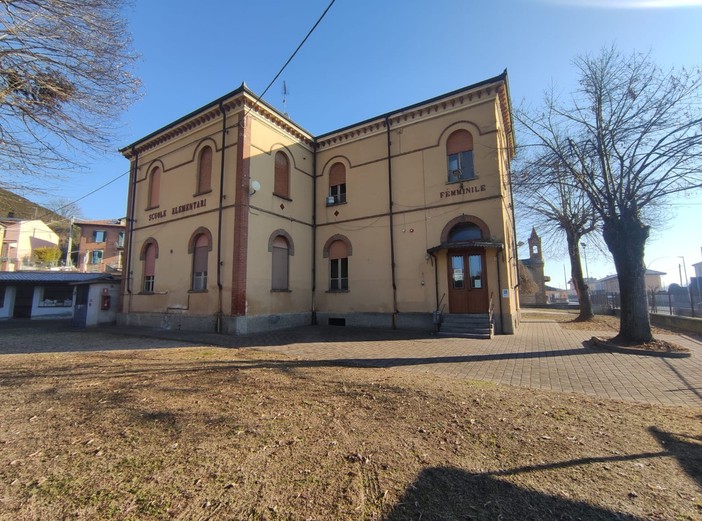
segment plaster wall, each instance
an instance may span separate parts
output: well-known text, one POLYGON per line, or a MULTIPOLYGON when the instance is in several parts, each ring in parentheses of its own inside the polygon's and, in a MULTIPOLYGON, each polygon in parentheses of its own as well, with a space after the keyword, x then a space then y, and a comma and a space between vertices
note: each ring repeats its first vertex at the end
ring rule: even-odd
POLYGON ((75 290, 73 293, 70 306, 59 306, 55 307, 42 305, 43 295, 43 286, 36 286, 34 290, 31 313, 31 319, 60 318, 72 318, 75 304, 75 290))

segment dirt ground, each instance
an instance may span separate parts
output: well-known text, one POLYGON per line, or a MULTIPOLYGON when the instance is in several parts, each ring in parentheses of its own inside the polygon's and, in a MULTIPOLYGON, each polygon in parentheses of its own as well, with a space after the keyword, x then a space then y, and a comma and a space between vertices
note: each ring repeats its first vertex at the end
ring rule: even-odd
MULTIPOLYGON (((619 331, 620 321, 619 317, 608 315, 596 315, 588 321, 574 321, 579 313, 574 310, 543 310, 536 309, 523 311, 522 316, 524 320, 546 320, 558 322, 562 328, 567 329, 606 331, 612 333, 602 338, 597 338, 598 345, 608 345, 609 340, 619 331)), ((653 351, 661 353, 682 352, 689 352, 687 349, 673 342, 666 341, 655 339, 645 343, 624 343, 618 342, 615 347, 635 348, 647 351, 653 351)), ((654 336, 662 334, 681 334, 680 331, 651 326, 651 331, 654 336)), ((684 334, 700 340, 700 336, 687 332, 684 334)))
POLYGON ((517 520, 634 519, 685 520, 702 519, 702 411, 698 408, 651 406, 427 376, 387 369, 357 369, 296 360, 254 350, 205 347, 144 350, 1 355, 0 374, 0 520, 77 519, 418 520, 517 520))
MULTIPOLYGON (((554 310, 526 309, 521 311, 523 319, 528 321, 541 320, 557 321, 562 328, 570 329, 610 331, 616 333, 619 329, 619 317, 611 315, 595 315, 592 320, 584 322, 573 322, 578 315, 578 311, 574 310, 554 310)), ((652 325, 652 331, 654 335, 659 334, 677 334, 677 331, 660 328, 652 325)))

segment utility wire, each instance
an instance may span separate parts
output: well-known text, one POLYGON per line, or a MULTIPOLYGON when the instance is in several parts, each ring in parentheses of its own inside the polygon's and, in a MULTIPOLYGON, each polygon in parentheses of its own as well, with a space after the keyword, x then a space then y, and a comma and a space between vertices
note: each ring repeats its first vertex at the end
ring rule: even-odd
POLYGON ((38 220, 42 220, 43 218, 52 215, 59 215, 57 212, 78 202, 90 196, 106 187, 115 182, 129 173, 129 171, 126 171, 118 176, 97 188, 73 201, 70 202, 58 208, 54 211, 50 211, 44 214, 37 218, 38 220))
POLYGON ((264 90, 258 97, 254 103, 245 114, 244 118, 257 106, 263 97, 293 59, 317 27, 321 22, 336 0, 331 0, 331 1, 313 26, 292 54, 264 90))

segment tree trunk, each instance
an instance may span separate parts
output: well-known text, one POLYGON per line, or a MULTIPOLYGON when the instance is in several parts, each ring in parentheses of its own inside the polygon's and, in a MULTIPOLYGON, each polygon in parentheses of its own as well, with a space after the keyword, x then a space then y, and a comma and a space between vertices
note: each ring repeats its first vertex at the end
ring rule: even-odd
POLYGON ((584 280, 579 248, 579 244, 580 236, 566 232, 567 244, 571 267, 571 277, 578 296, 579 306, 580 313, 576 320, 581 321, 590 320, 594 315, 592 311, 592 306, 587 284, 584 280))
POLYGON ((603 224, 603 237, 613 257, 619 281, 621 312, 619 334, 615 337, 614 341, 625 343, 641 343, 653 340, 649 318, 645 280, 646 267, 644 263, 644 253, 645 243, 649 235, 649 227, 643 224, 637 216, 628 216, 624 215, 613 219, 606 219, 603 224))

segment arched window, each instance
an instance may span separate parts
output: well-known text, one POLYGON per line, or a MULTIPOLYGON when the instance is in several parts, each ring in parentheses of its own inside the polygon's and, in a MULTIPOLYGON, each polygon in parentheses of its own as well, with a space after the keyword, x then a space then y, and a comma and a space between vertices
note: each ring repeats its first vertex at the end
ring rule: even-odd
POLYGON ((144 260, 143 293, 153 293, 155 288, 155 267, 157 255, 157 246, 153 242, 146 245, 143 258, 144 260))
POLYGON ((328 205, 338 204, 346 202, 346 171, 345 166, 341 163, 337 162, 330 167, 329 180, 329 192, 328 205))
POLYGON ((482 231, 475 223, 468 222, 458 224, 451 229, 449 233, 448 242, 462 242, 482 239, 482 231))
POLYGON ((211 248, 210 237, 208 233, 198 233, 191 241, 192 252, 193 256, 192 273, 192 284, 191 289, 194 291, 207 291, 208 255, 211 248))
POLYGON ((159 206, 160 178, 161 172, 159 167, 155 167, 151 172, 149 178, 148 208, 154 208, 159 206))
POLYGON ((348 278, 348 251, 347 244, 341 240, 336 240, 329 245, 328 254, 330 261, 330 291, 341 291, 349 289, 348 278))
POLYGON ((275 155, 274 187, 274 194, 281 197, 290 198, 290 164, 287 155, 282 152, 278 151, 275 155))
POLYGON ((465 130, 457 130, 449 136, 446 147, 447 151, 448 169, 448 182, 457 182, 471 179, 475 177, 473 162, 473 139, 471 134, 465 130))
POLYGON ((277 236, 272 242, 271 246, 272 256, 272 283, 271 290, 284 291, 289 290, 289 244, 285 237, 281 236, 277 236))
POLYGON ((202 194, 211 191, 212 160, 213 155, 212 148, 206 145, 199 154, 197 178, 197 194, 202 194))

